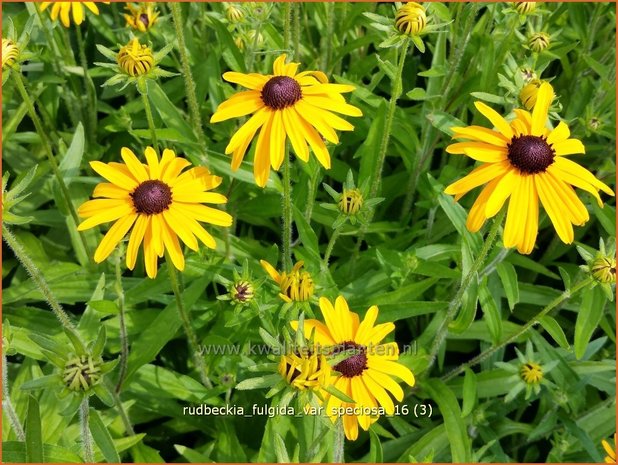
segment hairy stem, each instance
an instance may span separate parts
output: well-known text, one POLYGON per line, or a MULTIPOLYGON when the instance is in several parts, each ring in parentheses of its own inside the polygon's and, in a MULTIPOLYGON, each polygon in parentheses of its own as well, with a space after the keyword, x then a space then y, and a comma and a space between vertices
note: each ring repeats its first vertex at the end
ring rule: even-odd
POLYGON ((450 302, 445 316, 438 328, 435 339, 430 351, 430 355, 427 373, 435 361, 437 354, 445 340, 448 332, 448 326, 453 319, 457 311, 461 306, 464 295, 472 281, 477 275, 485 261, 486 258, 493 246, 507 209, 503 209, 494 220, 491 228, 488 233, 480 253, 463 279, 461 285, 454 297, 450 302))
POLYGON ((204 158, 204 164, 208 167, 208 161, 207 148, 201 117, 197 100, 195 82, 193 78, 186 47, 182 18, 181 3, 171 3, 170 5, 174 22, 177 37, 178 41, 180 54, 183 71, 183 75, 187 97, 190 119, 204 158))
POLYGON ((334 442, 333 446, 334 450, 333 457, 333 463, 344 463, 344 449, 345 439, 344 435, 343 420, 341 416, 337 420, 334 431, 334 442))
POLYGON ((9 230, 7 226, 2 224, 2 237, 31 277, 41 292, 57 318, 64 327, 76 333, 76 328, 70 320, 68 316, 54 295, 41 272, 23 248, 16 236, 9 230))
POLYGON ((91 437, 89 427, 89 399, 87 395, 83 400, 80 407, 80 422, 82 443, 84 463, 94 463, 94 456, 91 437))
POLYGON ((292 192, 290 174, 290 163, 288 147, 286 143, 286 148, 285 157, 283 163, 283 184, 282 207, 282 259, 283 269, 288 272, 292 267, 291 251, 292 225, 292 192))
POLYGON ((199 351, 199 345, 197 337, 191 325, 189 317, 182 298, 181 284, 180 280, 181 278, 168 255, 166 253, 166 258, 171 285, 175 296, 177 308, 188 342, 194 363, 200 377, 202 384, 208 388, 212 388, 212 384, 206 372, 206 367, 203 359, 199 351))
POLYGON ((590 277, 577 284, 569 290, 565 290, 562 294, 553 300, 534 317, 524 325, 514 334, 497 345, 486 350, 469 361, 461 365, 444 376, 441 379, 446 382, 464 372, 466 368, 474 366, 482 362, 495 353, 509 344, 513 343, 534 326, 539 323, 541 319, 550 312, 593 283, 593 278, 590 277))
POLYGON ((10 399, 10 395, 8 379, 8 368, 6 356, 3 350, 2 357, 2 390, 3 394, 2 405, 3 409, 7 416, 12 427, 16 434, 18 440, 24 443, 26 439, 24 431, 10 399))
POLYGON ((330 257, 335 244, 340 234, 340 228, 336 228, 331 236, 328 244, 325 253, 322 264, 323 268, 327 268, 328 266, 330 257))
POLYGON ((157 136, 156 133, 152 111, 148 97, 146 93, 142 93, 142 99, 147 119, 149 128, 151 133, 151 138, 154 150, 159 153, 157 136))
POLYGON ((88 121, 87 128, 88 138, 91 143, 95 143, 96 139, 97 115, 96 104, 96 95, 94 91, 94 84, 88 72, 88 65, 85 53, 85 42, 81 31, 81 27, 77 26, 75 28, 79 52, 80 64, 83 70, 84 76, 84 84, 88 105, 87 104, 88 121))
POLYGON ((123 382, 126 375, 129 355, 129 349, 126 325, 125 320, 125 300, 122 282, 122 273, 121 264, 124 253, 124 247, 120 246, 117 250, 117 254, 115 268, 115 290, 118 297, 119 319, 121 350, 121 358, 118 379, 115 390, 118 394, 121 391, 123 382))

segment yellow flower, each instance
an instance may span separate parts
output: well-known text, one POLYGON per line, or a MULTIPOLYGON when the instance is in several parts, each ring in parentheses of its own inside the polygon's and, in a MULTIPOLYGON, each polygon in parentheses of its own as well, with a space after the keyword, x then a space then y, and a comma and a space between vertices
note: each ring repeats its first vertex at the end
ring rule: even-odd
POLYGON ((297 389, 302 390, 309 389, 313 390, 321 388, 330 380, 331 368, 324 354, 319 354, 304 348, 298 352, 281 356, 278 371, 290 385, 297 389))
POLYGON ((244 14, 242 10, 238 7, 232 4, 231 4, 227 6, 226 11, 226 16, 229 22, 232 23, 236 23, 242 21, 244 18, 244 14))
POLYGON ((344 188, 342 193, 338 204, 339 210, 343 213, 347 215, 353 215, 359 212, 362 206, 363 202, 363 198, 362 194, 358 188, 350 189, 346 189, 344 188))
POLYGON ((519 372, 521 379, 528 384, 537 384, 541 382, 543 378, 543 371, 540 365, 534 362, 529 361, 521 365, 519 372))
POLYGON ((534 12, 536 8, 536 2, 514 2, 513 5, 516 10, 519 14, 524 15, 534 12))
MULTIPOLYGON (((532 110, 536 103, 537 99, 538 92, 541 85, 547 82, 542 80, 536 79, 532 79, 528 84, 523 87, 519 95, 519 97, 522 103, 527 110, 532 110)), ((553 99, 555 95, 553 89, 549 83, 546 84, 550 87, 552 91, 551 94, 553 99)))
POLYGON ((595 259, 590 266, 590 270, 593 277, 598 281, 602 283, 606 283, 611 284, 616 282, 616 257, 608 257, 600 256, 595 259))
POLYGON ((598 190, 614 195, 613 191, 590 172, 564 156, 579 153, 586 153, 581 141, 569 138, 571 134, 566 123, 560 122, 554 130, 546 128, 547 116, 553 93, 550 85, 544 82, 539 89, 536 105, 531 113, 520 109, 515 110, 516 118, 509 123, 493 109, 481 102, 476 102, 475 106, 497 129, 493 130, 479 126, 453 127, 453 138, 467 140, 447 146, 446 151, 452 154, 463 154, 483 163, 465 177, 448 186, 444 191, 457 200, 474 188, 486 184, 470 211, 467 221, 467 228, 473 232, 478 231, 487 219, 496 215, 510 196, 503 240, 505 247, 517 247, 520 253, 529 254, 533 249, 538 231, 539 200, 543 205, 561 240, 569 245, 574 239, 573 224, 582 225, 589 220, 588 211, 571 186, 575 186, 594 195, 599 205, 603 206, 598 190))
POLYGON ((2 38, 2 70, 6 66, 11 67, 15 63, 18 58, 19 54, 19 50, 17 46, 13 40, 6 38, 2 38))
POLYGON ((617 441, 616 438, 616 434, 614 434, 614 447, 612 448, 611 444, 607 441, 606 440, 602 440, 602 445, 607 455, 604 460, 605 460, 605 463, 616 463, 616 445, 617 441))
POLYGON ((299 301, 301 302, 309 300, 314 292, 314 284, 311 275, 306 271, 300 271, 305 262, 301 261, 296 263, 291 272, 283 272, 279 273, 274 267, 264 260, 260 260, 260 263, 264 269, 279 286, 281 291, 279 295, 285 302, 299 301))
POLYGON ((206 168, 194 167, 181 174, 190 164, 187 160, 177 157, 171 149, 164 149, 161 161, 152 147, 146 147, 145 154, 147 164, 141 163, 132 151, 125 147, 120 151, 124 164, 113 162, 105 164, 99 161, 90 162, 92 169, 111 182, 98 184, 93 193, 94 200, 90 200, 81 205, 78 210, 79 215, 87 219, 78 226, 78 230, 82 231, 106 222, 115 221, 95 251, 94 260, 99 263, 105 260, 132 227, 127 249, 126 262, 128 269, 134 268, 140 243, 144 242, 144 259, 147 275, 153 279, 157 273, 157 257, 162 257, 166 249, 174 266, 182 272, 185 262, 178 236, 192 250, 198 251, 198 239, 209 248, 216 248, 215 240, 198 222, 206 222, 214 225, 226 227, 231 225, 232 219, 228 213, 200 204, 204 203, 223 204, 228 201, 222 194, 208 192, 221 184, 221 178, 210 174, 206 168))
MULTIPOLYGON (((89 10, 96 15, 100 14, 96 2, 81 2, 75 1, 61 2, 56 1, 54 2, 41 2, 39 6, 40 11, 44 11, 49 5, 53 5, 51 11, 51 19, 56 20, 60 15, 60 19, 63 25, 68 28, 71 24, 70 19, 70 14, 72 11, 73 20, 76 25, 80 25, 83 21, 84 17, 84 6, 89 10)), ((109 0, 108 2, 101 2, 99 3, 110 4, 109 0)))
POLYGON ((151 28, 156 23, 160 13, 154 9, 154 3, 145 3, 141 4, 137 7, 128 3, 125 8, 130 12, 124 15, 127 26, 132 28, 141 32, 145 32, 151 28))
MULTIPOLYGON (((304 335, 309 339, 313 333, 314 342, 322 348, 331 347, 331 353, 336 356, 345 352, 352 355, 340 361, 333 367, 336 372, 331 375, 329 383, 356 402, 354 404, 342 401, 337 397, 324 392, 325 411, 334 423, 342 416, 345 435, 350 440, 355 440, 358 436, 358 424, 365 430, 379 418, 371 413, 381 406, 387 414, 392 415, 396 409, 389 393, 399 401, 403 400, 403 390, 391 377, 396 376, 412 387, 415 383, 414 375, 409 369, 396 361, 400 355, 396 342, 380 344, 384 337, 395 329, 394 323, 375 324, 379 311, 377 305, 369 308, 362 323, 357 314, 350 311, 345 298, 339 296, 333 305, 327 298, 321 297, 319 303, 326 324, 314 319, 304 320, 304 335)), ((299 323, 295 321, 290 324, 296 330, 299 323)))
POLYGON ((424 6, 414 2, 410 2, 405 4, 397 10, 395 21, 395 26, 402 34, 411 35, 418 35, 423 32, 427 24, 427 20, 424 6))
POLYGON ((129 43, 121 48, 117 56, 117 62, 121 70, 128 75, 133 77, 145 75, 155 66, 155 62, 153 54, 150 48, 146 45, 140 44, 137 38, 133 38, 129 43))
POLYGON ((331 112, 354 116, 363 116, 359 109, 346 103, 341 94, 354 90, 354 86, 328 83, 326 75, 319 71, 306 71, 297 74, 299 63, 284 64, 287 55, 283 54, 275 60, 273 68, 274 75, 246 74, 235 72, 227 72, 222 76, 226 81, 239 84, 250 89, 236 94, 221 104, 211 118, 213 123, 254 113, 252 117, 234 134, 225 150, 225 154, 232 154, 232 170, 238 169, 249 145, 260 127, 254 162, 254 174, 257 186, 265 187, 271 168, 278 170, 283 162, 285 151, 285 142, 288 137, 295 154, 304 161, 308 162, 309 154, 308 143, 320 163, 327 169, 331 166, 330 156, 322 138, 334 143, 339 141, 335 130, 353 130, 353 125, 331 112))
POLYGON ((543 32, 538 32, 540 33, 535 33, 530 36, 528 43, 529 48, 535 52, 539 53, 549 47, 550 43, 550 36, 543 32))

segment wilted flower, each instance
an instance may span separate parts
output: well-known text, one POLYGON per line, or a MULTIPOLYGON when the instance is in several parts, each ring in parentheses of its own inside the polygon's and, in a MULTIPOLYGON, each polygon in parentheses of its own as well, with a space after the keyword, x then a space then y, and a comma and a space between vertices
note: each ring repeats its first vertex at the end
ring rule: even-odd
POLYGON ((279 373, 283 376, 287 383, 300 390, 311 389, 319 389, 325 386, 329 382, 331 373, 331 368, 324 354, 314 353, 307 348, 302 348, 301 350, 281 356, 278 368, 279 373))

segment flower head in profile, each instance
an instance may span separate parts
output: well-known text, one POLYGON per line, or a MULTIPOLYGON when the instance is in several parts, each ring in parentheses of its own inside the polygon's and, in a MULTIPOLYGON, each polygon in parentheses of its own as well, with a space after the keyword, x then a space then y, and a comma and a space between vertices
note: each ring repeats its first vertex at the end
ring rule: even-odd
MULTIPOLYGON (((524 107, 528 110, 532 110, 536 103, 539 90, 542 84, 547 82, 536 78, 530 80, 522 89, 519 94, 519 98, 524 107)), ((554 96, 553 88, 549 87, 551 88, 552 100, 554 96)), ((551 86, 549 83, 546 84, 551 86)))
MULTIPOLYGON (((406 367, 397 361, 400 354, 396 342, 382 343, 383 339, 396 328, 392 323, 375 324, 379 311, 377 306, 373 306, 368 309, 362 323, 358 314, 351 312, 344 297, 340 296, 333 303, 325 297, 320 298, 319 304, 325 323, 314 319, 305 320, 303 326, 306 338, 314 341, 322 349, 329 347, 333 371, 330 378, 329 384, 349 398, 355 400, 354 404, 345 401, 330 393, 324 392, 325 411, 334 423, 343 409, 343 424, 346 437, 351 441, 358 438, 358 425, 365 430, 379 418, 370 414, 381 406, 388 415, 392 415, 395 409, 391 394, 400 402, 403 398, 403 391, 399 385, 392 377, 397 377, 412 387, 415 383, 414 374, 406 367), (351 411, 359 414, 346 414, 351 411)), ((296 331, 300 324, 294 320, 292 326, 296 331)))
POLYGON ((613 448, 609 441, 605 440, 602 440, 602 446, 605 451, 607 455, 604 459, 605 463, 616 463, 617 436, 614 434, 613 448))
POLYGON ((299 390, 303 390, 307 389, 314 390, 324 387, 330 379, 331 373, 331 368, 324 354, 320 354, 312 351, 306 347, 297 351, 281 356, 278 368, 279 372, 288 384, 299 390))
POLYGON ((399 8, 396 13, 395 22, 395 26, 401 34, 410 35, 418 35, 424 32, 427 22, 426 12, 424 7, 418 3, 414 2, 408 2, 399 8))
POLYGON ((580 245, 577 246, 578 253, 586 261, 586 265, 581 265, 580 268, 590 276, 593 280, 594 285, 600 285, 610 302, 614 300, 615 293, 616 273, 616 247, 615 240, 611 239, 607 243, 600 237, 599 244, 599 249, 595 251, 580 245))
POLYGON ((278 285, 280 289, 279 297, 286 302, 301 302, 308 301, 312 296, 314 292, 314 284, 310 273, 301 269, 305 263, 302 260, 296 263, 291 272, 279 272, 269 263, 264 260, 260 260, 260 263, 264 269, 278 285))
POLYGON ((256 184, 262 188, 267 184, 271 165, 274 170, 279 169, 284 160, 286 139, 290 140, 292 148, 297 157, 307 162, 309 158, 309 146, 324 169, 329 169, 331 165, 330 156, 323 139, 335 144, 340 141, 335 130, 352 131, 353 127, 350 123, 338 116, 334 112, 350 116, 363 116, 359 109, 346 103, 341 94, 353 91, 355 86, 329 83, 325 74, 320 71, 306 71, 298 73, 299 63, 285 63, 287 55, 283 54, 274 61, 272 76, 253 73, 225 72, 223 77, 226 81, 238 84, 249 89, 238 93, 219 105, 209 122, 213 123, 252 114, 248 121, 233 135, 225 150, 225 154, 232 154, 232 170, 238 169, 252 140, 258 131, 254 162, 254 173, 256 184))
POLYGON ((137 6, 127 3, 125 9, 129 12, 124 14, 124 17, 126 21, 126 25, 131 28, 140 32, 146 32, 156 24, 160 13, 155 8, 154 4, 150 2, 146 3, 142 3, 137 6))
POLYGON ((216 226, 229 227, 232 223, 232 218, 228 213, 202 204, 224 204, 228 200, 220 193, 208 192, 222 184, 221 178, 213 175, 204 167, 195 167, 183 172, 190 164, 186 159, 177 157, 171 149, 165 149, 160 160, 153 147, 146 147, 145 154, 147 164, 142 163, 131 150, 125 147, 120 151, 124 163, 92 161, 90 165, 94 171, 110 182, 97 184, 93 193, 94 200, 90 200, 81 205, 78 210, 79 215, 87 219, 78 226, 78 230, 82 231, 107 222, 115 222, 103 238, 95 252, 94 259, 97 263, 104 261, 130 230, 126 259, 127 268, 134 269, 139 247, 143 243, 145 269, 150 279, 157 276, 157 259, 167 251, 174 266, 181 272, 186 264, 179 239, 192 250, 198 251, 198 239, 206 246, 214 249, 216 245, 214 238, 198 222, 205 222, 216 226))
MULTIPOLYGON (((52 4, 50 16, 52 20, 56 20, 59 16, 64 27, 70 27, 71 23, 71 14, 76 25, 80 25, 83 21, 85 17, 84 6, 94 14, 98 16, 99 12, 97 4, 99 2, 61 1, 55 1, 53 2, 42 2, 39 4, 40 12, 45 10, 52 4)), ((108 4, 111 2, 101 2, 100 3, 108 4)))
POLYGON ((19 49, 16 43, 12 39, 8 38, 2 38, 2 70, 6 67, 11 67, 17 62, 19 55, 19 49))
POLYGON ((560 239, 569 245, 574 239, 573 225, 581 226, 589 220, 588 211, 576 194, 572 186, 585 190, 595 197, 600 207, 604 205, 597 191, 601 190, 609 195, 614 195, 613 191, 590 172, 566 156, 586 152, 581 141, 570 138, 569 126, 561 121, 553 130, 546 127, 548 112, 554 92, 549 84, 544 83, 540 86, 533 112, 515 109, 516 118, 509 123, 493 109, 481 102, 476 102, 475 106, 492 124, 496 129, 489 129, 481 126, 453 127, 453 138, 465 141, 449 145, 445 150, 452 154, 463 154, 482 163, 466 176, 450 185, 444 191, 457 200, 474 188, 485 185, 469 213, 466 225, 471 232, 477 232, 488 218, 495 216, 509 199, 503 239, 504 247, 516 247, 520 253, 529 254, 533 250, 538 232, 539 202, 543 205, 560 239))

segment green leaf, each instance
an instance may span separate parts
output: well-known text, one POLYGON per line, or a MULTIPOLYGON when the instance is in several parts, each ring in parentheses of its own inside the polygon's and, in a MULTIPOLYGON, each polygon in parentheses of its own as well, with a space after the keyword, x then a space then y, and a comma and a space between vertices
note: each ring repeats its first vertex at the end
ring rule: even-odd
POLYGON ((519 287, 517 277, 517 273, 514 266, 510 262, 503 261, 497 265, 497 271, 503 286, 504 292, 508 302, 509 308, 512 312, 517 303, 519 302, 519 287))
POLYGON ((451 452, 451 458, 453 463, 463 463, 470 462, 472 458, 470 441, 462 413, 456 398, 452 391, 441 381, 437 379, 431 379, 426 381, 423 387, 438 406, 433 412, 439 411, 442 416, 447 434, 451 452))
POLYGON ((285 443, 283 439, 280 434, 274 432, 274 448, 278 463, 290 463, 290 459, 286 449, 285 443))
POLYGON ((492 340, 496 344, 500 342, 502 338, 502 318, 497 304, 487 285, 486 279, 479 287, 478 293, 480 306, 484 314, 484 318, 487 323, 488 328, 492 336, 492 340))
POLYGON ((107 463, 120 463, 120 458, 116 450, 112 439, 106 426, 105 426, 98 413, 94 408, 90 408, 89 413, 89 426, 94 441, 100 449, 107 463))
POLYGON ((372 428, 369 430, 370 440, 370 449, 369 462, 376 463, 383 463, 383 451, 379 436, 372 428))
POLYGON ((309 254, 313 262, 313 266, 318 266, 321 258, 319 251, 318 239, 315 232, 309 223, 305 218, 304 213, 299 210, 294 204, 293 207, 293 212, 294 222, 298 230, 299 236, 306 250, 309 254))
POLYGON ((30 395, 28 399, 28 407, 25 426, 26 442, 25 453, 26 451, 26 462, 33 463, 41 463, 45 462, 42 438, 41 421, 39 406, 38 402, 34 396, 30 395))
MULTIPOLYGON (((82 463, 83 461, 79 455, 68 449, 50 444, 43 444, 43 454, 46 460, 44 463, 82 463)), ((26 446, 24 442, 12 441, 7 441, 2 443, 2 455, 3 463, 27 463, 28 461, 26 454, 26 446)))
POLYGON ((47 388, 59 387, 63 384, 61 376, 58 374, 54 374, 52 375, 48 375, 38 378, 33 379, 25 382, 21 385, 21 390, 35 390, 47 388))
POLYGON ((541 325, 560 346, 566 350, 570 350, 570 345, 562 328, 558 322, 552 317, 547 315, 540 318, 539 322, 541 325))
POLYGON ((465 373, 463 387, 463 399, 462 416, 467 417, 473 410, 476 405, 478 399, 477 382, 476 375, 468 366, 465 370, 465 373))
POLYGON ((323 389, 332 395, 345 402, 352 403, 357 403, 353 399, 348 396, 332 385, 327 386, 323 389))
POLYGON ((84 129, 82 124, 80 121, 77 126, 70 145, 60 163, 59 168, 67 186, 69 186, 73 179, 80 174, 80 169, 84 152, 84 129))
POLYGON ((583 291, 582 299, 575 326, 574 345, 575 354, 577 359, 581 359, 586 351, 587 346, 594 331, 597 327, 602 317, 607 300, 603 292, 599 286, 588 288, 583 291))
POLYGON ((119 309, 116 303, 112 301, 108 300, 94 300, 88 302, 88 305, 98 312, 99 312, 105 315, 116 315, 119 313, 119 309))
POLYGON ((267 388, 271 387, 278 383, 282 379, 280 374, 273 374, 247 379, 242 381, 236 385, 236 390, 249 390, 267 388))

